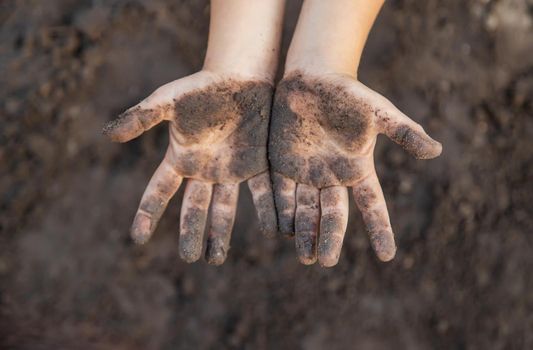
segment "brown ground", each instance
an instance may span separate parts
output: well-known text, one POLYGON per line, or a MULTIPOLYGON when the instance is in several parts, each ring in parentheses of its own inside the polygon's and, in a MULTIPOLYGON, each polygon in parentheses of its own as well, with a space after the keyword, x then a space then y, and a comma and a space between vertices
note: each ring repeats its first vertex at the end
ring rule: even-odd
MULTIPOLYGON (((399 0, 387 2, 369 40, 360 72, 361 81, 387 96, 445 146, 442 157, 431 161, 416 161, 384 137, 379 139, 376 158, 399 248, 397 258, 389 264, 379 263, 372 253, 359 214, 353 211, 339 266, 331 269, 298 265, 292 240, 267 240, 257 232, 251 200, 244 186, 229 258, 219 269, 200 262, 189 266, 177 259, 178 200, 173 201, 152 241, 141 249, 130 244, 128 229, 142 191, 165 150, 166 127, 160 127, 128 145, 111 144, 99 133, 103 124, 165 82, 199 69, 205 48, 209 12, 205 2, 155 1, 5 0, 0 3, 0 304, 0 349, 202 349, 211 348, 364 349, 533 349, 533 115, 533 5, 530 0, 437 1, 399 0)), ((290 2, 285 39, 286 48, 298 8, 297 2, 290 2)))

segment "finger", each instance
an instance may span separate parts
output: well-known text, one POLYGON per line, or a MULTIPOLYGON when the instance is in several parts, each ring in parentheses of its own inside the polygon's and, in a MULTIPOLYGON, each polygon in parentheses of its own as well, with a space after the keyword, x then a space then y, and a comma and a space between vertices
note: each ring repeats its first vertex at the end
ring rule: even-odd
POLYGON ((104 126, 103 133, 113 141, 118 142, 126 142, 137 137, 162 121, 171 117, 171 102, 188 90, 185 83, 185 78, 179 81, 175 81, 160 87, 138 104, 124 112, 116 119, 104 126))
POLYGON ((220 265, 225 261, 230 245, 230 240, 236 212, 239 189, 239 184, 215 184, 213 190, 213 195, 211 207, 211 223, 207 239, 205 258, 209 264, 216 265, 220 265))
POLYGON ((336 265, 338 262, 347 226, 349 214, 349 205, 348 192, 346 188, 341 186, 333 186, 321 190, 320 197, 321 212, 320 229, 318 248, 318 258, 319 262, 322 266, 329 267, 336 265))
POLYGON ((353 193, 355 202, 362 215, 363 220, 365 224, 370 237, 371 244, 379 259, 383 261, 388 261, 394 258, 396 250, 395 242, 383 193, 375 171, 374 171, 353 187, 353 193))
POLYGON ((274 191, 275 205, 277 213, 279 229, 282 233, 290 236, 294 235, 294 219, 296 207, 296 203, 295 199, 296 195, 296 182, 285 176, 274 172, 272 176, 274 191))
POLYGON ((277 221, 272 188, 270 177, 268 172, 264 172, 251 178, 247 181, 257 213, 259 221, 259 226, 264 235, 268 237, 273 237, 277 231, 277 221))
POLYGON ((187 183, 182 203, 180 219, 180 247, 179 249, 181 258, 190 263, 198 260, 201 255, 203 235, 205 229, 209 205, 211 199, 212 189, 212 185, 201 181, 190 179, 187 183))
POLYGON ((391 104, 386 108, 376 111, 376 115, 378 119, 378 124, 381 132, 385 134, 392 140, 401 146, 417 159, 431 159, 440 155, 442 151, 442 145, 430 137, 421 126, 408 117, 391 104))
POLYGON ((143 195, 131 228, 131 236, 135 242, 141 244, 146 242, 153 233, 160 219, 166 208, 169 201, 177 191, 182 181, 182 177, 177 174, 166 158, 165 158, 159 166, 150 181, 143 195))
POLYGON ((303 184, 298 184, 296 192, 295 232, 295 243, 298 256, 301 263, 308 265, 315 263, 317 258, 317 242, 318 228, 320 216, 320 192, 318 188, 303 184))
POLYGON ((140 106, 136 106, 129 109, 123 113, 116 119, 106 124, 103 129, 103 133, 115 142, 126 142, 137 137, 154 126, 160 123, 164 118, 164 112, 158 108, 141 108, 140 106))

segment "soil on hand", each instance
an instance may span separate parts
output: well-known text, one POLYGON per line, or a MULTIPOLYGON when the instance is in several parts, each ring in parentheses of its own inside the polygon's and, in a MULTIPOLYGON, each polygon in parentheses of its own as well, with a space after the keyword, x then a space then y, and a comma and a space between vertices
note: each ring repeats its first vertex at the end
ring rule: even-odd
MULTIPOLYGON (((177 239, 180 193, 172 201, 150 243, 135 248, 127 234, 141 194, 167 147, 167 128, 163 124, 128 144, 111 144, 100 132, 102 125, 164 83, 200 70, 206 45, 209 12, 207 1, 83 1, 63 0, 32 2, 5 0, 0 7, 0 348, 11 349, 301 349, 533 349, 533 306, 533 205, 533 46, 531 4, 526 0, 478 1, 387 1, 369 38, 359 73, 360 81, 384 95, 444 145, 444 154, 432 161, 417 161, 388 139, 379 137, 375 156, 399 250, 393 262, 381 264, 373 254, 359 213, 353 207, 339 263, 334 269, 300 265, 291 239, 268 240, 259 233, 248 189, 243 185, 227 262, 218 268, 202 262, 187 264, 179 260, 177 239)), ((299 2, 289 1, 283 40, 285 53, 299 12, 299 2)))

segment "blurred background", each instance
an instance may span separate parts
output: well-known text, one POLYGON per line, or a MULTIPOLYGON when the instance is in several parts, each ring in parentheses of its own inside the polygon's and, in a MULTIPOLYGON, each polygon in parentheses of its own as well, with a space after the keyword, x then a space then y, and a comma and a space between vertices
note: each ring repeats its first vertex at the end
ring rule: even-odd
MULTIPOLYGON (((388 97, 445 146, 442 156, 432 161, 416 161, 384 137, 378 140, 376 159, 399 249, 394 262, 380 263, 372 254, 360 215, 353 207, 341 259, 336 268, 304 267, 297 262, 292 239, 267 240, 258 232, 248 189, 243 187, 229 258, 222 267, 210 267, 203 261, 188 265, 178 259, 177 240, 180 193, 171 203, 152 241, 138 248, 129 241, 128 230, 144 187, 161 159, 167 143, 166 127, 161 125, 139 139, 124 145, 112 144, 101 135, 102 125, 164 83, 200 70, 206 46, 209 14, 208 1, 148 0, 85 0, 21 1, 2 0, 0 6, 0 349, 502 349, 533 349, 533 2, 529 0, 395 0, 387 1, 370 36, 360 68, 360 81, 388 97)), ((283 43, 285 53, 302 3, 288 0, 283 43)))

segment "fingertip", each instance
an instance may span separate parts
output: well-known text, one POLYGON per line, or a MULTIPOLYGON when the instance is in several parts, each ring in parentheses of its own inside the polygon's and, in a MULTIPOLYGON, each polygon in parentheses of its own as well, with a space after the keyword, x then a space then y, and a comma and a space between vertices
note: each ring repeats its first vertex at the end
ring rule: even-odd
POLYGON ((419 126, 419 130, 406 125, 404 125, 397 128, 391 136, 391 139, 402 147, 417 159, 431 159, 440 155, 442 151, 442 145, 433 139, 419 126))
POLYGON ((317 260, 317 252, 316 241, 317 239, 316 234, 308 233, 297 232, 295 242, 296 249, 299 261, 305 265, 310 265, 314 264, 317 260))
POLYGON ((315 264, 317 260, 316 256, 312 255, 313 256, 300 256, 302 255, 298 256, 298 259, 301 264, 309 266, 315 264))
POLYGON ((206 250, 206 255, 205 257, 206 261, 209 265, 218 266, 222 265, 225 261, 227 257, 227 254, 222 247, 217 247, 219 248, 212 248, 208 250, 206 250))
POLYGON ((327 268, 330 268, 335 266, 338 264, 339 258, 332 256, 323 256, 318 259, 320 266, 327 268))
POLYGON ((382 252, 376 253, 378 257, 379 260, 383 262, 388 262, 394 259, 396 252, 396 250, 395 250, 391 252, 382 252))
POLYGON ((109 137, 112 141, 121 143, 129 141, 141 135, 145 131, 160 123, 164 119, 162 109, 142 109, 138 106, 136 106, 127 110, 115 119, 107 123, 103 128, 103 134, 109 137))
POLYGON ((207 263, 212 266, 220 266, 225 262, 225 258, 213 258, 206 259, 207 263))
POLYGON ((181 235, 180 238, 179 255, 182 260, 188 263, 193 263, 200 259, 202 253, 201 240, 196 237, 185 236, 181 235))
POLYGON ((375 235, 371 239, 371 244, 379 260, 383 262, 387 262, 392 260, 395 256, 397 248, 394 241, 393 235, 391 232, 385 231, 375 235))
POLYGON ((137 214, 135 218, 131 228, 130 235, 135 244, 142 245, 146 243, 149 239, 151 235, 150 226, 151 228, 151 219, 141 214, 137 214))
POLYGON ((131 237, 133 241, 136 245, 143 245, 148 242, 149 238, 149 235, 145 234, 131 234, 131 237))
POLYGON ((115 119, 105 124, 102 129, 102 134, 113 142, 122 142, 115 131, 117 127, 118 122, 119 123, 117 119, 115 119))
POLYGON ((193 263, 199 260, 200 256, 201 255, 197 253, 189 250, 180 249, 180 250, 179 254, 181 259, 187 263, 193 263))
POLYGON ((103 135, 109 138, 112 142, 116 142, 121 143, 127 142, 143 133, 141 128, 135 125, 137 123, 133 119, 124 117, 124 114, 115 119, 109 122, 103 127, 102 131, 103 135))
POLYGON ((441 155, 442 151, 442 144, 439 142, 435 140, 431 139, 432 143, 430 147, 428 147, 428 151, 426 153, 420 154, 422 155, 416 159, 419 159, 425 160, 432 159, 433 159, 441 155))
POLYGON ((320 265, 324 267, 331 267, 336 266, 340 258, 340 255, 343 241, 341 237, 337 237, 330 235, 326 238, 322 236, 320 240, 318 248, 318 260, 320 265))

